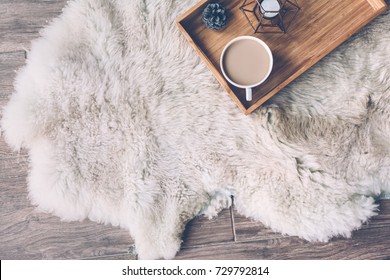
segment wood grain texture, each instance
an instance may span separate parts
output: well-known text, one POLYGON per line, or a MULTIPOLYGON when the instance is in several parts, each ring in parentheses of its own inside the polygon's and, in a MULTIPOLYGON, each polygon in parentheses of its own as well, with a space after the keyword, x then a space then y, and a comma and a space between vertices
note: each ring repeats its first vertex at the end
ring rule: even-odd
POLYGON ((197 217, 187 224, 186 229, 183 235, 183 241, 182 248, 187 248, 197 246, 202 246, 204 247, 213 244, 228 242, 233 241, 233 235, 231 222, 230 211, 228 209, 221 211, 218 216, 211 219, 201 216, 197 217))
POLYGON ((16 153, 12 153, 10 149, 6 145, 3 138, 0 138, 0 200, 1 214, 13 213, 30 206, 30 203, 27 198, 27 192, 26 185, 28 165, 28 155, 24 152, 16 153))
POLYGON ((24 1, 18 0, 14 1, 8 0, 2 0, 0 3, 0 52, 8 52, 18 50, 30 49, 30 40, 40 37, 38 31, 48 24, 51 19, 60 14, 67 1, 65 0, 35 0, 31 1, 23 0, 24 1))
POLYGON ((204 8, 209 1, 203 0, 184 17, 178 18, 177 25, 189 42, 231 97, 245 114, 249 114, 321 59, 377 16, 387 7, 383 0, 350 0, 346 1, 332 0, 328 1, 308 0, 298 1, 301 8, 286 34, 255 34, 240 9, 243 0, 223 0, 218 2, 223 4, 229 12, 229 17, 227 25, 223 30, 218 32, 206 28, 200 16, 204 8), (235 37, 245 35, 252 35, 265 41, 272 51, 274 59, 273 71, 266 81, 253 89, 253 101, 245 101, 245 89, 241 89, 229 84, 224 78, 220 66, 220 56, 225 45, 235 37))
POLYGON ((371 0, 367 0, 369 4, 374 8, 372 9, 380 10, 384 9, 386 5, 386 3, 382 1, 371 0))
POLYGON ((25 51, 11 51, 13 52, 0 53, 0 119, 2 115, 2 108, 6 103, 8 101, 11 94, 13 90, 13 81, 16 74, 16 70, 20 68, 24 64, 25 60, 25 51))
MULTIPOLYGON (((238 241, 252 241, 256 240, 277 239, 283 238, 285 237, 281 234, 273 232, 260 223, 247 218, 235 212, 235 223, 237 238, 238 241)), ((378 230, 378 231, 390 229, 390 200, 382 200, 378 201, 379 207, 378 211, 378 215, 372 217, 370 221, 363 225, 361 229, 354 232, 354 237, 361 237, 365 235, 367 231, 374 230, 378 230)))
POLYGON ((62 222, 57 218, 50 215, 35 212, 33 208, 25 208, 16 212, 8 214, 2 213, 2 221, 0 225, 1 237, 1 244, 0 259, 72 259, 91 258, 101 256, 109 256, 122 254, 126 254, 132 243, 131 239, 128 233, 124 230, 109 226, 99 225, 89 221, 79 222, 62 222), (4 221, 13 221, 12 225, 9 223, 4 225, 4 221))
POLYGON ((105 255, 101 257, 84 258, 83 260, 135 260, 137 259, 135 255, 127 253, 125 254, 119 254, 105 255))
POLYGON ((203 248, 185 248, 177 255, 177 259, 215 259, 217 255, 219 259, 327 259, 390 259, 390 243, 389 239, 390 225, 390 200, 381 200, 380 214, 372 219, 368 224, 363 226, 360 230, 354 232, 352 238, 335 238, 327 243, 311 243, 295 237, 285 237, 281 235, 266 231, 259 223, 257 229, 254 228, 253 222, 248 221, 249 224, 246 224, 243 217, 236 219, 236 225, 238 238, 238 242, 229 242, 208 247, 208 251, 203 248), (245 232, 244 236, 241 232, 245 232), (246 227, 246 230, 241 230, 246 227))
MULTIPOLYGON (((74 222, 64 222, 54 216, 38 212, 28 199, 26 182, 29 163, 27 151, 12 152, 0 136, 0 259, 111 259, 134 260, 135 256, 127 252, 133 243, 127 231, 107 225, 100 225, 90 221, 74 222)), ((233 242, 233 237, 229 211, 225 210, 218 217, 211 220, 200 217, 196 218, 187 225, 183 238, 182 248, 176 259, 390 259, 390 200, 382 200, 380 214, 372 219, 369 223, 354 233, 352 239, 336 238, 328 243, 312 244, 294 237, 286 237, 271 231, 259 223, 251 221, 235 213, 235 225, 237 242, 233 242)), ((13 89, 12 85, 16 70, 25 63, 24 48, 29 48, 30 40, 39 36, 38 30, 60 12, 66 0, 1 0, 0 5, 0 118, 1 116, 1 107, 6 104, 13 89)))

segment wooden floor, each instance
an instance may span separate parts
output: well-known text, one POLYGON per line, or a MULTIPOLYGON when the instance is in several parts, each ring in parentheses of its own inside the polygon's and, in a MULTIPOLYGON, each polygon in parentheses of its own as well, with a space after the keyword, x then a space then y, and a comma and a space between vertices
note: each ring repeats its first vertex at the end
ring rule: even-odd
MULTIPOLYGON (((89 221, 68 223, 62 222, 56 217, 36 212, 27 199, 26 180, 28 165, 28 157, 25 152, 12 153, 0 136, 0 259, 133 259, 137 257, 131 253, 133 242, 126 231, 115 227, 96 224, 89 221)), ((188 224, 183 238, 184 244, 176 259, 390 259, 390 200, 381 200, 380 205, 380 214, 353 234, 351 239, 337 238, 328 243, 312 244, 294 237, 287 237, 271 232, 259 223, 253 222, 228 209, 222 212, 218 218, 211 220, 197 218, 188 224), (234 227, 232 226, 231 211, 234 217, 234 227)), ((12 84, 16 69, 24 64, 26 53, 30 45, 30 40, 39 36, 38 31, 50 20, 61 13, 66 0, 0 0, 0 109, 6 104, 12 92, 12 84)))

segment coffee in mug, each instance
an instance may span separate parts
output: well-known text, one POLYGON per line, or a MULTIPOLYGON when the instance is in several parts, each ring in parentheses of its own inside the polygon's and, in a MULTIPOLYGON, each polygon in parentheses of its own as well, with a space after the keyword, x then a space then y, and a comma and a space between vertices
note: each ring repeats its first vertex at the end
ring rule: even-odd
POLYGON ((269 48, 264 42, 257 38, 252 36, 241 36, 236 38, 227 44, 224 49, 221 56, 221 66, 222 72, 226 79, 232 84, 238 87, 246 89, 246 98, 249 102, 251 99, 251 89, 265 81, 272 69, 273 63, 272 53, 269 48))

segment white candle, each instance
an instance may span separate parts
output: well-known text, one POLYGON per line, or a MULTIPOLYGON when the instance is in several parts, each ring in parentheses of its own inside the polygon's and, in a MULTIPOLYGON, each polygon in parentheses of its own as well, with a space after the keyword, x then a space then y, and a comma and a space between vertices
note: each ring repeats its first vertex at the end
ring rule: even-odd
POLYGON ((260 7, 261 11, 265 18, 271 18, 277 16, 280 10, 280 5, 279 1, 275 0, 263 0, 260 5, 260 7))

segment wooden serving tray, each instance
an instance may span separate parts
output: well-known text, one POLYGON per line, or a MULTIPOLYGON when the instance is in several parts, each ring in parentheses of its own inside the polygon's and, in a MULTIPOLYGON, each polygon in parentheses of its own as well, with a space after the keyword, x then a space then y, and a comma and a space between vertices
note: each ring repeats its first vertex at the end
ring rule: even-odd
POLYGON ((231 97, 246 115, 253 111, 343 42, 360 29, 385 10, 387 6, 384 0, 297 0, 301 8, 286 34, 255 34, 245 17, 239 8, 244 0, 218 0, 214 1, 202 0, 179 18, 176 23, 189 42, 231 97), (220 69, 220 57, 224 46, 235 37, 243 35, 252 35, 261 39, 267 43, 271 49, 274 57, 274 64, 272 72, 268 79, 261 85, 253 89, 253 101, 245 101, 245 90, 234 87, 225 80, 220 69), (206 28, 201 19, 201 13, 209 2, 223 4, 229 12, 227 26, 221 31, 214 31, 206 28))

